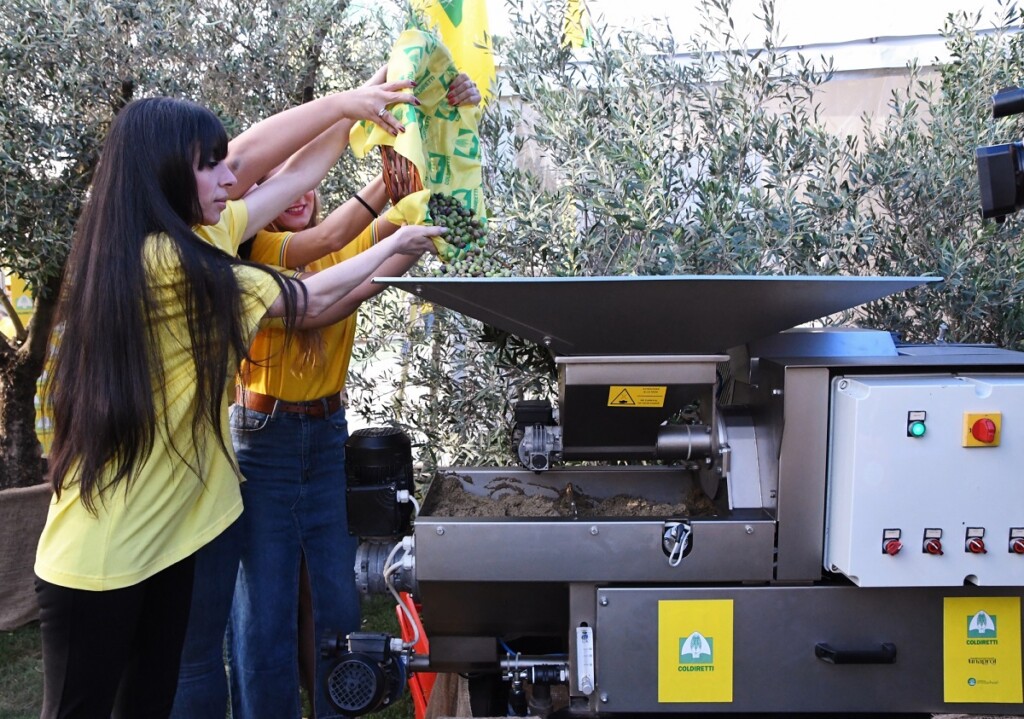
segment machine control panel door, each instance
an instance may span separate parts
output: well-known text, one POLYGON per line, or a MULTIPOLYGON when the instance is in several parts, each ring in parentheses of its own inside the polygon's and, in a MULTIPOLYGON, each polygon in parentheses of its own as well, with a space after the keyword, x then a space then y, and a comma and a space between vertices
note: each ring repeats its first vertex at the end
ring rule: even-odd
POLYGON ((827 570, 843 573, 859 586, 959 586, 965 583, 989 586, 1024 586, 1024 556, 1016 551, 1014 539, 1024 533, 1024 375, 948 375, 843 376, 832 379, 824 565, 827 570))

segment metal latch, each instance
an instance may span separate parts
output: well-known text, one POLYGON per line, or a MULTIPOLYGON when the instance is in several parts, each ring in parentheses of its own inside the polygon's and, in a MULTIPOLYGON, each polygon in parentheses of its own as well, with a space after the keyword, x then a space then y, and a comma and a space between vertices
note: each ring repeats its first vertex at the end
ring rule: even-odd
POLYGON ((679 565, 684 557, 689 552, 692 529, 690 522, 686 521, 665 522, 663 533, 663 549, 668 556, 670 566, 675 567, 679 565))

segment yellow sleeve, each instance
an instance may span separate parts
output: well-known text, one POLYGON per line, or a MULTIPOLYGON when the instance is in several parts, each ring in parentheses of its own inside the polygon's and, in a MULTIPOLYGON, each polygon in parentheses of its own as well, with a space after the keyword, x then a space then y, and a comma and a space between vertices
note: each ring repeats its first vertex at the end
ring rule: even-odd
POLYGON ((287 267, 285 260, 287 248, 293 236, 292 232, 273 232, 262 230, 255 235, 252 245, 250 260, 256 262, 273 266, 279 268, 287 267))
POLYGON ((243 200, 228 202, 217 224, 213 225, 201 225, 193 228, 196 234, 221 250, 233 256, 237 256, 238 247, 244 239, 243 235, 248 221, 248 212, 243 200))
POLYGON ((319 260, 314 266, 318 270, 322 270, 351 258, 372 246, 378 242, 376 222, 372 222, 355 238, 340 249, 319 260))

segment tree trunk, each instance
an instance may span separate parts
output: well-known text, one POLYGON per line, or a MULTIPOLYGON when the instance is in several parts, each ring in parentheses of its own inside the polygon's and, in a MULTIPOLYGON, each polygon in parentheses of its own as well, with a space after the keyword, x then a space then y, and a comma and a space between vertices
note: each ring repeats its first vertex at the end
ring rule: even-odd
POLYGON ((26 329, 27 335, 19 346, 16 340, 0 341, 0 490, 16 487, 27 487, 43 482, 44 476, 41 445, 36 434, 35 395, 38 381, 46 359, 49 333, 52 327, 60 283, 59 277, 52 280, 38 294, 34 314, 26 329))

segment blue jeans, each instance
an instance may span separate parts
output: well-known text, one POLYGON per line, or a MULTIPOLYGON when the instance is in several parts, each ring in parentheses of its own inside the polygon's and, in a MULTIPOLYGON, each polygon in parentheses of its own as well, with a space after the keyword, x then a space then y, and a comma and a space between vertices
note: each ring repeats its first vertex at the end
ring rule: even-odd
POLYGON ((241 545, 242 520, 238 520, 196 553, 191 606, 171 719, 224 719, 228 705, 228 681, 224 663, 225 632, 229 616, 238 568, 241 545))
MULTIPOLYGON (((233 719, 299 719, 300 713, 297 624, 300 564, 304 557, 310 581, 316 648, 325 631, 345 635, 360 628, 360 608, 354 573, 357 538, 348 535, 346 513, 345 442, 349 433, 343 408, 325 419, 280 412, 270 415, 234 406, 231 411, 232 440, 245 481, 242 486, 244 504, 242 554, 231 618, 231 676, 233 719)), ((323 688, 329 667, 317 653, 314 705, 317 719, 341 716, 331 711, 323 688)))

